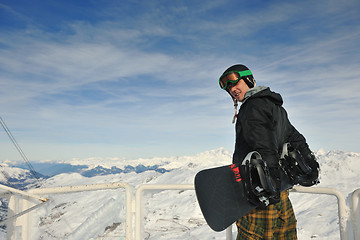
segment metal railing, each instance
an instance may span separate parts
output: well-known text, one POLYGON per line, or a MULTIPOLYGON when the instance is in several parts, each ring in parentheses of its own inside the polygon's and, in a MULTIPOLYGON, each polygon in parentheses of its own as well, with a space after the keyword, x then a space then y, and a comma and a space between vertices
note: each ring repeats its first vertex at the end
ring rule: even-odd
POLYGON ((31 206, 35 203, 29 201, 29 197, 40 200, 44 203, 49 199, 40 197, 37 195, 59 194, 101 190, 122 188, 125 189, 126 197, 126 240, 131 240, 133 232, 132 227, 132 201, 133 192, 131 187, 129 184, 121 182, 114 183, 70 186, 51 188, 42 188, 32 189, 26 192, 0 185, 0 189, 8 191, 23 196, 22 201, 14 195, 11 196, 8 208, 11 216, 3 222, 7 224, 7 231, 11 231, 7 235, 7 239, 19 239, 20 235, 22 240, 28 240, 30 235, 29 222, 30 224, 30 216, 29 212, 41 206, 42 204, 31 206), (18 229, 22 233, 17 233, 18 229), (20 229, 17 225, 21 225, 20 229), (21 217, 21 220, 17 219, 21 217), (24 218, 26 213, 26 218, 24 218))
MULTIPOLYGON (((14 214, 6 219, 7 220, 0 221, 0 225, 6 224, 14 219, 18 218, 18 217, 22 216, 31 211, 42 205, 44 203, 48 201, 50 199, 40 197, 40 196, 27 192, 23 191, 13 188, 4 185, 0 185, 0 189, 6 192, 2 195, 6 195, 10 194, 10 199, 13 195, 14 194, 21 195, 27 198, 28 199, 33 199, 41 201, 42 203, 39 204, 25 210, 21 212, 14 214)), ((10 207, 13 202, 14 201, 10 201, 10 207)), ((16 207, 11 207, 14 208, 16 207)))
MULTIPOLYGON (((45 188, 33 189, 26 192, 0 185, 0 189, 13 194, 12 197, 15 195, 22 195, 25 201, 19 204, 14 201, 9 202, 9 211, 15 214, 1 223, 15 221, 19 217, 28 214, 25 220, 21 221, 22 227, 21 239, 28 240, 29 212, 37 208, 49 199, 40 197, 39 195, 56 194, 98 190, 122 188, 126 189, 126 239, 130 240, 134 238, 138 240, 142 239, 143 229, 143 215, 144 199, 143 195, 144 191, 157 190, 194 190, 194 184, 144 184, 139 186, 136 190, 135 201, 133 201, 133 189, 128 183, 118 182, 119 183, 98 184, 49 188, 45 188), (40 201, 41 203, 34 206, 30 206, 29 199, 40 201), (133 214, 135 214, 135 229, 133 230, 133 214)), ((359 211, 359 207, 360 189, 355 190, 352 195, 350 208, 351 212, 350 217, 347 215, 345 198, 342 193, 335 189, 328 188, 295 186, 291 191, 292 192, 333 195, 337 198, 339 222, 339 227, 341 240, 350 240, 349 229, 347 224, 352 222, 353 239, 360 240, 359 211)), ((232 239, 232 225, 226 231, 226 240, 232 239)), ((20 234, 11 233, 7 236, 16 235, 20 234)), ((11 237, 7 239, 16 239, 11 237)), ((10 228, 11 231, 15 229, 10 228)))
POLYGON ((144 206, 143 201, 143 192, 149 190, 194 190, 194 185, 192 184, 183 184, 173 185, 143 184, 138 187, 136 191, 135 214, 136 214, 135 221, 135 239, 142 239, 143 225, 143 214, 142 207, 144 206))
POLYGON ((336 197, 337 198, 338 208, 339 224, 340 234, 341 240, 349 240, 349 233, 347 227, 347 223, 348 217, 346 211, 346 202, 344 197, 342 193, 339 191, 335 189, 330 188, 314 187, 309 187, 295 186, 289 191, 294 192, 307 193, 332 195, 336 197))
MULTIPOLYGON (((309 187, 296 186, 290 191, 294 192, 320 194, 333 195, 337 198, 340 233, 341 240, 349 240, 349 237, 346 224, 347 223, 346 204, 345 199, 341 192, 335 189, 327 188, 313 187, 309 188, 309 187)), ((135 221, 136 225, 135 232, 135 239, 142 239, 143 225, 142 221, 143 217, 143 213, 142 209, 143 205, 143 192, 149 190, 191 190, 195 188, 192 184, 184 185, 159 185, 145 184, 139 186, 136 192, 136 219, 135 221)), ((226 240, 232 240, 232 226, 226 229, 226 240)))

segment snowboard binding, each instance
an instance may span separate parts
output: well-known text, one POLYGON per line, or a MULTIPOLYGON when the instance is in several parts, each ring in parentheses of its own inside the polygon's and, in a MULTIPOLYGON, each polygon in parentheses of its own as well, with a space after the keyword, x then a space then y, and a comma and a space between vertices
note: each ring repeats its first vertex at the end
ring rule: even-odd
POLYGON ((266 207, 272 203, 272 198, 277 195, 276 189, 272 182, 267 165, 258 152, 254 151, 248 154, 245 158, 242 163, 244 171, 243 177, 245 175, 244 182, 244 189, 249 202, 250 202, 257 206, 266 207))
POLYGON ((290 180, 293 185, 301 184, 308 176, 312 171, 312 169, 307 163, 301 154, 294 148, 288 143, 284 143, 282 153, 280 157, 280 165, 290 180))

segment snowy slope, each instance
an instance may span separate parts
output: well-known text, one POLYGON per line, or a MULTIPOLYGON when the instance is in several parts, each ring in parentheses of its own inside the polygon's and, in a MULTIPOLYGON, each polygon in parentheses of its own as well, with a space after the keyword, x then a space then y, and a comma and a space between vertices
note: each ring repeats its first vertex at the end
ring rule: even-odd
MULTIPOLYGON (((32 223, 32 239, 118 239, 124 235, 124 192, 117 190, 104 190, 98 191, 56 195, 50 195, 51 201, 35 213, 32 223)), ((103 158, 75 159, 69 163, 76 165, 87 165, 89 169, 97 167, 110 168, 114 166, 121 169, 127 166, 156 166, 167 170, 163 172, 152 170, 133 172, 96 176, 89 178, 77 173, 63 173, 43 181, 43 187, 51 187, 116 182, 127 182, 135 188, 142 184, 192 184, 195 174, 202 169, 231 163, 231 153, 221 148, 201 153, 194 156, 143 159, 129 160, 117 158, 103 158)), ((195 192, 191 190, 184 191, 175 190, 171 191, 153 191, 145 194, 145 200, 144 239, 225 239, 225 232, 218 233, 214 232, 206 225, 196 201, 195 192)), ((336 198, 331 196, 295 193, 291 193, 290 197, 293 203, 298 221, 298 239, 339 239, 339 233, 336 198)), ((346 197, 348 205, 351 192, 360 187, 358 176, 360 172, 360 154, 337 151, 317 151, 317 156, 321 166, 321 182, 318 187, 327 187, 339 189, 346 197)), ((233 229, 235 238, 236 229, 233 229)))
MULTIPOLYGON (((6 162, 0 163, 0 184, 3 184, 14 188, 21 189, 22 189, 30 184, 36 183, 37 181, 35 177, 31 174, 29 170, 25 170, 20 168, 9 166, 6 162)), ((37 176, 41 176, 39 173, 37 176)))

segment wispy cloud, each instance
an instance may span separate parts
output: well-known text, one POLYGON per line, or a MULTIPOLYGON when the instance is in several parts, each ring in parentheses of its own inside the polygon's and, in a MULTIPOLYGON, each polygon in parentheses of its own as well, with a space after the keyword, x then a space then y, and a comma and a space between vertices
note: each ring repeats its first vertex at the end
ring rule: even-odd
MULTIPOLYGON (((252 69, 259 85, 268 85, 282 94, 291 117, 310 138, 316 140, 313 148, 333 146, 325 133, 337 128, 347 129, 348 135, 342 141, 354 140, 359 127, 360 114, 355 110, 359 107, 360 73, 359 66, 360 34, 359 21, 355 9, 360 6, 355 0, 340 4, 336 1, 305 1, 294 4, 280 1, 259 4, 230 1, 190 2, 165 3, 156 1, 144 2, 121 2, 86 11, 94 13, 83 19, 74 19, 62 12, 65 21, 54 30, 44 21, 39 22, 14 6, 1 4, 0 8, 27 26, 0 28, 0 103, 5 119, 16 129, 22 129, 22 137, 31 140, 37 139, 38 144, 50 143, 64 146, 68 144, 99 144, 105 152, 106 145, 119 146, 119 151, 114 147, 109 147, 109 154, 128 155, 125 147, 143 149, 142 154, 161 154, 162 145, 168 150, 163 154, 184 152, 223 146, 229 148, 233 147, 232 102, 229 96, 217 87, 217 79, 224 69, 235 63, 244 63, 252 69), (321 133, 312 131, 313 127, 321 129, 321 133), (137 11, 142 3, 142 11, 137 11)), ((338 147, 360 152, 355 145, 343 143, 338 147)), ((69 151, 68 157, 76 152, 69 151)), ((51 152, 45 155, 51 159, 51 152)))

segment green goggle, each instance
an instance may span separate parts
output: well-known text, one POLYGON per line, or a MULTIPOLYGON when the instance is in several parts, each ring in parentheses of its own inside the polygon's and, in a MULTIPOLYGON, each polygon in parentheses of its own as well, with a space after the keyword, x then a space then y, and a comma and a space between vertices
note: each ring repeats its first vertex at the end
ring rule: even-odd
POLYGON ((219 79, 219 84, 222 89, 226 89, 230 84, 230 83, 235 84, 243 77, 247 76, 252 75, 251 71, 250 70, 246 70, 244 71, 230 71, 223 74, 219 79))

